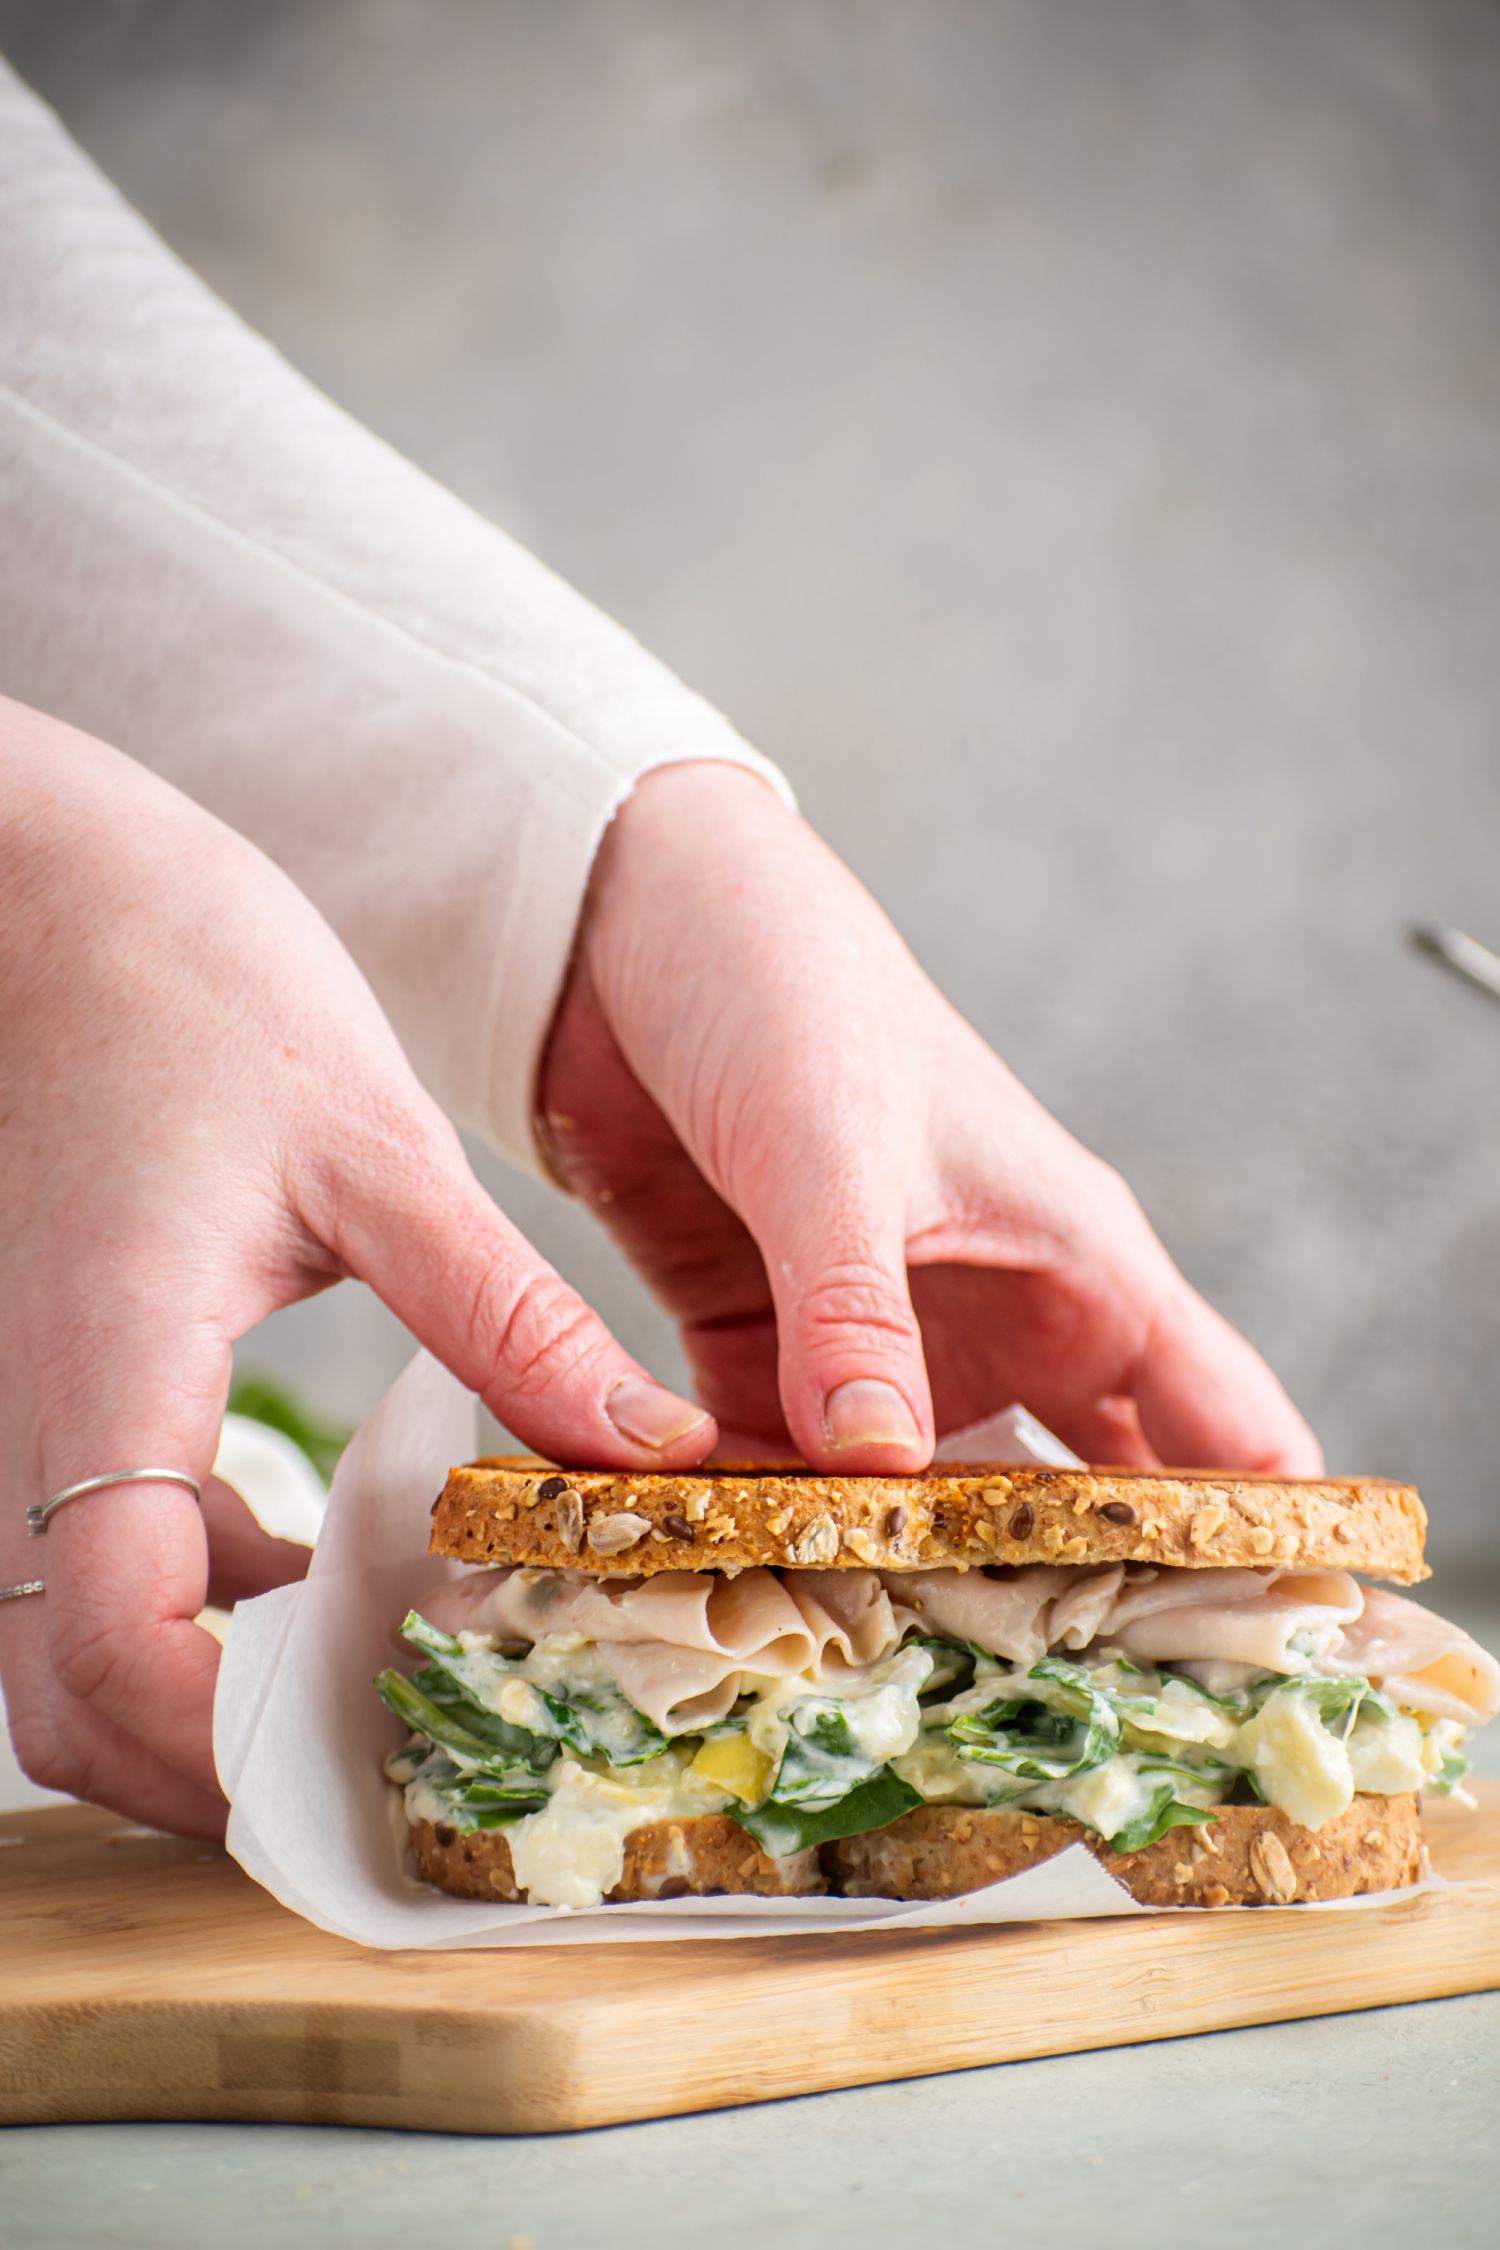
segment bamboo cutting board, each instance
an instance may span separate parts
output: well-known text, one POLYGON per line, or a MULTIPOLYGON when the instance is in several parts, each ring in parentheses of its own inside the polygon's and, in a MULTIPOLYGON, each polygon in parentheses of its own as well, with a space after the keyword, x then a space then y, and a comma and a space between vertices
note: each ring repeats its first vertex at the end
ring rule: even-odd
POLYGON ((1435 1866, 1465 1886, 1345 1914, 1266 1909, 940 1932, 450 1954, 366 1952, 297 1921, 218 1850, 129 1828, 112 1816, 75 1807, 0 1818, 0 2121, 274 2120, 489 2132, 552 2131, 684 2112, 978 2065, 1500 1987, 1500 1786, 1486 1786, 1477 1814, 1437 1802, 1427 1814, 1435 1866))

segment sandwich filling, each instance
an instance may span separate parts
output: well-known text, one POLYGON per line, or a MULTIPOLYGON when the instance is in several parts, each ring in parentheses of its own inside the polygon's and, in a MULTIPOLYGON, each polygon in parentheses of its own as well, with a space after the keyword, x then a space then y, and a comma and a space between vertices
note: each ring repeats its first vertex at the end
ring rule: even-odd
POLYGON ((479 1572, 441 1586, 402 1627, 425 1661, 414 1677, 383 1671, 375 1685, 412 1736, 385 1769, 405 1790, 407 1818, 462 1830, 505 1828, 517 1882, 535 1903, 594 1906, 621 1880, 626 1836, 643 1824, 728 1813, 774 1858, 886 1825, 916 1805, 1003 1806, 1071 1817, 1127 1853, 1235 1803, 1266 1802, 1313 1831, 1346 1809, 1355 1796, 1453 1790, 1465 1773, 1464 1733, 1500 1708, 1500 1665, 1459 1630, 1407 1598, 1363 1586, 1345 1571, 1036 1566, 968 1571, 746 1570, 736 1575, 672 1571, 632 1580, 525 1567, 479 1572))

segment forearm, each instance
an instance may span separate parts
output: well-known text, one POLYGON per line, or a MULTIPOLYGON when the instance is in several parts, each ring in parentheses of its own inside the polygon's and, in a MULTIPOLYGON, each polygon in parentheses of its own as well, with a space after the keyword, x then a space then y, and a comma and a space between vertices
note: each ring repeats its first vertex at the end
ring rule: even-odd
POLYGON ((643 770, 679 759, 726 759, 768 771, 725 722, 547 570, 324 400, 178 263, 0 64, 0 579, 7 692, 116 741, 260 845, 310 894, 364 967, 425 1079, 449 1108, 528 1163, 531 1086, 595 850, 612 812, 643 770))

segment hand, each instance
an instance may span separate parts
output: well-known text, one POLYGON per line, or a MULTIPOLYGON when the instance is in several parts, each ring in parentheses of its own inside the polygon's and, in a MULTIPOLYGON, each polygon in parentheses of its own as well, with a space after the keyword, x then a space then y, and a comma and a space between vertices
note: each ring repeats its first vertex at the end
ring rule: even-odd
POLYGON ((1019 1399, 1092 1461, 1317 1473, 1319 1448, 1264 1362, 1182 1279, 1120 1179, 1054 1122, 932 986, 874 902, 836 857, 756 779, 729 767, 664 768, 645 779, 616 818, 597 865, 574 967, 549 1042, 541 1083, 541 1129, 555 1172, 595 1211, 679 1322, 702 1400, 721 1421, 724 1446, 744 1459, 794 1449, 815 1466, 844 1472, 917 1469, 930 1458, 936 1429, 952 1429, 1019 1399))
POLYGON ((336 939, 299 892, 252 848, 132 763, 83 736, 0 701, 0 1422, 0 1583, 44 1576, 46 1594, 0 1605, 0 1668, 19 1759, 32 1778, 161 1825, 216 1835, 225 1820, 209 1746, 217 1643, 192 1621, 212 1591, 231 1596, 289 1576, 305 1558, 260 1535, 233 1494, 208 1483, 227 1393, 233 1340, 275 1308, 357 1274, 529 1444, 606 1464, 669 1467, 700 1460, 716 1434, 705 1415, 656 1386, 493 1207, 469 1171, 453 1131, 418 1086, 372 996, 336 939), (25 1506, 91 1474, 140 1465, 183 1467, 206 1485, 202 1515, 181 1487, 122 1486, 66 1504, 42 1541, 24 1537, 25 1506))

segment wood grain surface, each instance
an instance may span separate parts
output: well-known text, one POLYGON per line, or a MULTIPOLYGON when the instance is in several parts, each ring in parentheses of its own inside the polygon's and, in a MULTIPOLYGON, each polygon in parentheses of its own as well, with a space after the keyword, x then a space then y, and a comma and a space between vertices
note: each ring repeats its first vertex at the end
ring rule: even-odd
POLYGON ((1486 1785, 1477 1812, 1437 1802, 1427 1814, 1435 1866, 1456 1884, 1359 1911, 1264 1909, 966 1931, 438 1954, 367 1952, 298 1921, 216 1849, 131 1828, 91 1808, 52 1809, 0 1817, 0 2121, 279 2120, 479 2132, 554 2131, 723 2106, 985 2064, 1500 1987, 1500 1786, 1486 1785))

